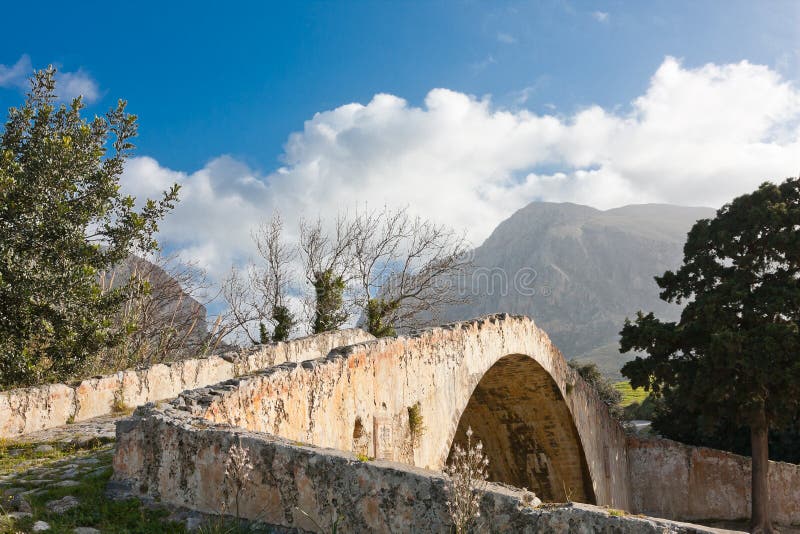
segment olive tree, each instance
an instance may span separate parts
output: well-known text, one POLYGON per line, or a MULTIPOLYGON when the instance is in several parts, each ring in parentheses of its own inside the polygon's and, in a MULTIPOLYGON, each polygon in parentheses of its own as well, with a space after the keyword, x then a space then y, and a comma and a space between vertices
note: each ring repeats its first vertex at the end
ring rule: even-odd
POLYGON ((158 248, 154 237, 159 222, 177 201, 178 185, 172 186, 159 201, 148 200, 137 210, 135 199, 120 192, 120 179, 125 161, 131 153, 137 129, 136 117, 127 113, 124 100, 102 117, 86 120, 80 116, 84 105, 80 97, 58 106, 54 67, 34 73, 24 105, 10 109, 0 139, 0 385, 11 386, 67 377, 77 372, 89 357, 103 348, 118 344, 135 325, 114 323, 113 316, 142 283, 134 278, 108 291, 100 290, 99 275, 117 265, 133 252, 146 253, 158 248))

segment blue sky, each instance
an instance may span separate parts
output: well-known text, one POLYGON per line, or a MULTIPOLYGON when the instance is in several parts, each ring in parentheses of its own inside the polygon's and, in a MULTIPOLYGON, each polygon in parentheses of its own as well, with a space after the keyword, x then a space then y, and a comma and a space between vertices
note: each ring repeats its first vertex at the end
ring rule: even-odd
MULTIPOLYGON (((523 104, 536 111, 569 113, 584 105, 625 106, 645 89, 650 76, 668 54, 682 59, 687 66, 747 60, 776 67, 795 80, 798 75, 800 3, 793 1, 595 2, 559 1, 525 2, 386 2, 382 1, 217 3, 213 2, 117 2, 41 5, 42 16, 30 20, 30 4, 17 1, 4 6, 6 21, 31 20, 30 24, 7 24, 0 36, 0 64, 11 65, 26 53, 37 68, 53 62, 69 72, 81 69, 95 80, 102 94, 90 111, 101 112, 118 98, 126 98, 140 119, 139 153, 152 156, 166 166, 193 171, 220 154, 230 154, 265 172, 277 167, 285 139, 316 112, 351 102, 367 102, 376 92, 392 93, 418 105, 431 88, 442 87, 478 96, 491 94, 495 103, 512 107, 523 104)), ((0 89, 0 106, 4 109, 20 101, 19 91, 0 89)))
POLYGON ((140 120, 137 156, 127 165, 122 186, 137 197, 154 196, 174 182, 182 183, 182 202, 162 225, 161 238, 166 247, 198 261, 215 277, 254 254, 249 231, 278 209, 292 220, 298 215, 331 217, 339 210, 362 205, 397 205, 465 232, 476 245, 515 210, 534 200, 571 201, 603 208, 646 202, 717 206, 767 180, 800 173, 800 1, 575 1, 503 2, 449 1, 343 1, 333 2, 176 3, 38 3, 32 16, 30 3, 12 2, 2 8, 6 24, 0 35, 0 108, 19 104, 28 71, 53 63, 61 69, 63 95, 85 94, 89 113, 101 113, 122 97, 140 120))

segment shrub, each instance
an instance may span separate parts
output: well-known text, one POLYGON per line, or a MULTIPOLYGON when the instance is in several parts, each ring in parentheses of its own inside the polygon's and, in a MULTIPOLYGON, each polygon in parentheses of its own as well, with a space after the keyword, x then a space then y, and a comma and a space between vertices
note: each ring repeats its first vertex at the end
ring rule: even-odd
POLYGON ((467 440, 466 449, 455 443, 449 464, 445 467, 444 471, 448 478, 447 487, 448 498, 447 507, 455 528, 456 534, 462 534, 467 532, 470 526, 480 515, 480 503, 486 490, 488 473, 488 460, 483 453, 483 447, 480 440, 473 444, 472 438, 473 432, 470 426, 466 433, 467 440))

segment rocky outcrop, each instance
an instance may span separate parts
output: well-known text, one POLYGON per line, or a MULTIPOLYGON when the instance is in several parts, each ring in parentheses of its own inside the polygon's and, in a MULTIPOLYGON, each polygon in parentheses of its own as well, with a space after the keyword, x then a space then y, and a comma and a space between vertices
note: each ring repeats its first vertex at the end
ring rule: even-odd
POLYGON ((278 343, 274 343, 240 351, 155 365, 147 368, 125 370, 114 374, 86 379, 75 385, 53 384, 0 392, 0 438, 11 438, 73 422, 86 420, 111 413, 115 405, 133 408, 152 401, 174 398, 183 391, 203 387, 284 362, 298 362, 323 356, 336 347, 374 339, 370 334, 358 329, 351 329, 332 332, 278 343))

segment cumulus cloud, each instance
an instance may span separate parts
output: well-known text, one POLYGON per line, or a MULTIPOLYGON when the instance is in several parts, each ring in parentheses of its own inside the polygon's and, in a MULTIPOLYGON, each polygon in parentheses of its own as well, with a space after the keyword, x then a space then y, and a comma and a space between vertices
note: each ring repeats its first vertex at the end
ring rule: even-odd
MULTIPOLYGON (((94 103, 100 96, 99 87, 92 77, 81 69, 74 72, 62 71, 57 72, 57 90, 60 101, 69 101, 81 94, 87 103, 94 103)), ((34 70, 31 60, 27 54, 23 54, 15 64, 9 66, 0 64, 0 87, 9 88, 25 91, 29 88, 29 78, 34 70)))
POLYGON ((604 23, 605 23, 609 21, 609 13, 600 11, 596 11, 592 13, 592 17, 599 22, 604 23))
POLYGON ((289 222, 300 214, 330 216, 339 210, 370 206, 408 206, 413 212, 466 231, 474 244, 479 244, 500 221, 533 200, 569 201, 607 208, 633 203, 658 202, 716 207, 770 179, 778 180, 800 172, 800 90, 769 68, 745 62, 688 69, 675 59, 667 58, 653 75, 646 91, 623 111, 591 106, 566 117, 497 108, 489 98, 478 98, 446 89, 432 89, 419 108, 391 94, 376 94, 368 104, 350 104, 315 114, 300 131, 290 135, 285 148, 283 167, 262 176, 231 157, 219 157, 194 173, 172 171, 145 157, 133 159, 125 169, 124 188, 139 196, 155 196, 175 180, 183 185, 182 201, 162 226, 162 239, 172 248, 199 259, 217 276, 252 254, 250 229, 277 208, 289 222))

